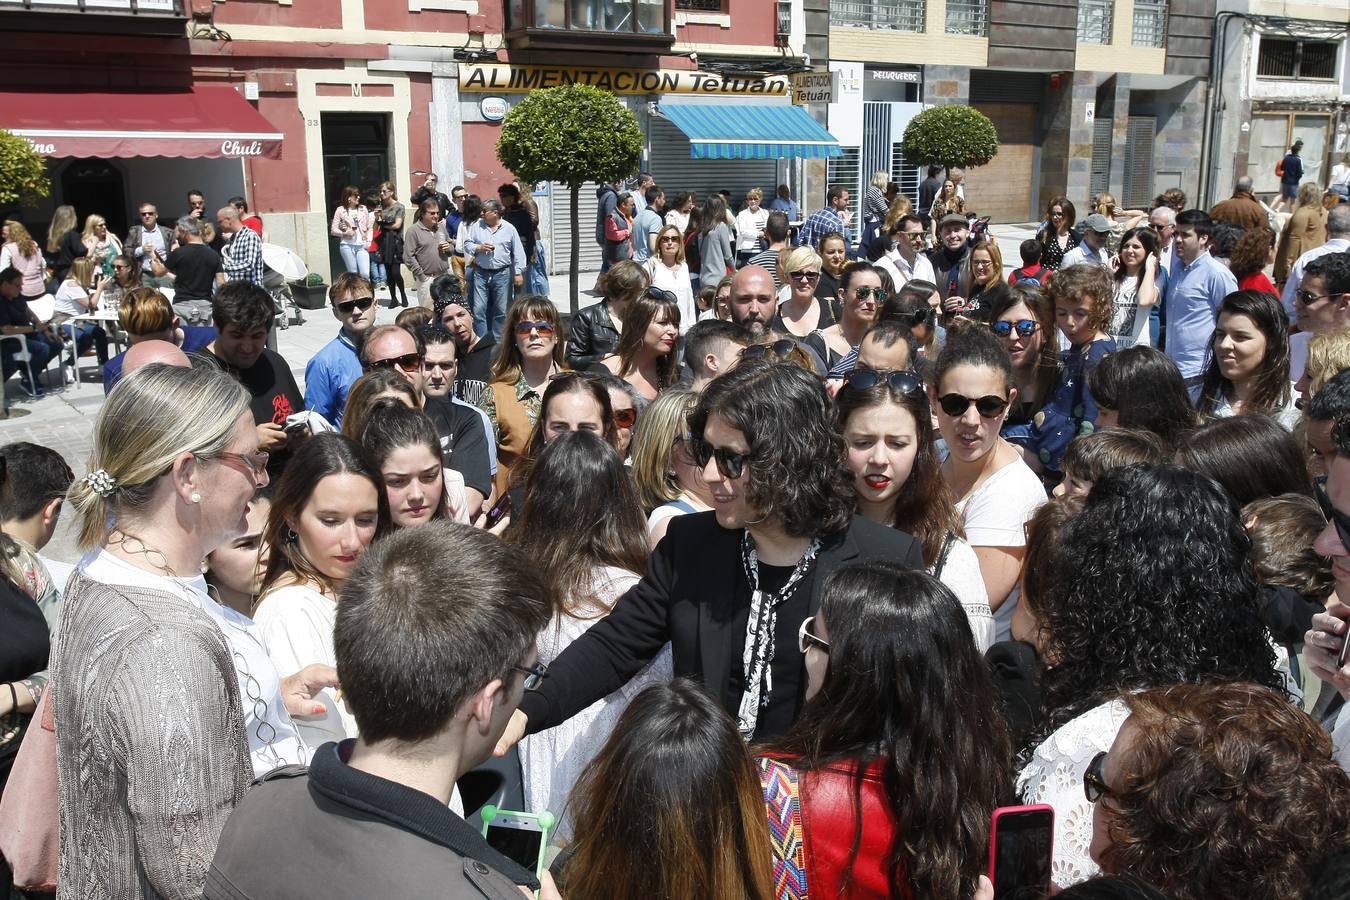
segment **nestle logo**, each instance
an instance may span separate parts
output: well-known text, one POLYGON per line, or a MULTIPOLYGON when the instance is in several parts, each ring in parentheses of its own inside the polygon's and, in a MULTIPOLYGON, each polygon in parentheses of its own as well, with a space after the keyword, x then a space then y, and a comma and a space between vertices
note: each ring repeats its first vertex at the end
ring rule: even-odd
POLYGON ((235 140, 228 140, 221 143, 221 152, 224 157, 262 156, 262 145, 260 141, 242 142, 235 140))

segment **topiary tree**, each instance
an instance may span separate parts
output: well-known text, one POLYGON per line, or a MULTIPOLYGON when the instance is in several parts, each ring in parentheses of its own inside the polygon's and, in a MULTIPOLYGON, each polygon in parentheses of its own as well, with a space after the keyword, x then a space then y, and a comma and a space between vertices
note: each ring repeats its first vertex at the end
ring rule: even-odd
POLYGON ((535 91, 511 109, 504 120, 496 150, 500 162, 524 181, 555 181, 569 185, 571 199, 570 307, 574 309, 578 295, 579 241, 579 189, 587 181, 610 182, 629 177, 638 170, 645 139, 634 114, 610 93, 592 86, 573 84, 535 91))
POLYGON ((16 203, 33 204, 48 196, 51 187, 44 158, 33 150, 28 141, 5 130, 0 130, 0 207, 16 203))
POLYGON ((916 115, 906 127, 903 140, 903 152, 906 163, 918 166, 940 165, 946 168, 986 165, 998 152, 998 134, 992 122, 976 109, 963 105, 945 105, 931 108, 916 115))

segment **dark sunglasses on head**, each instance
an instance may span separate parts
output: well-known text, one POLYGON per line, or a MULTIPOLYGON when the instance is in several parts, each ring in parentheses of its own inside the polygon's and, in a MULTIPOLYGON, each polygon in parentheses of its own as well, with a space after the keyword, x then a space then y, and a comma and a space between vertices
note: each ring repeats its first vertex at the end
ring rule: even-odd
POLYGON ((819 271, 813 271, 797 270, 789 273, 789 277, 793 280, 808 281, 814 281, 819 279, 820 275, 819 271))
POLYGON ((515 332, 518 336, 525 337, 529 335, 532 331, 537 331, 541 337, 549 337, 555 333, 555 327, 552 323, 540 321, 521 321, 516 324, 515 328, 515 332))
POLYGON ((796 345, 794 341, 787 339, 780 339, 772 343, 747 346, 741 350, 740 355, 742 359, 753 359, 771 353, 777 356, 783 356, 791 352, 796 345))
POLYGON ((1326 480, 1324 476, 1315 479, 1315 488, 1316 498, 1326 519, 1334 524, 1338 538, 1346 549, 1350 549, 1350 517, 1336 509, 1332 503, 1325 489, 1326 480))
POLYGON ((423 357, 415 352, 396 357, 371 361, 366 364, 365 369, 368 371, 397 368, 406 373, 411 373, 418 370, 422 365, 423 357))
POLYGON ((726 478, 733 480, 739 478, 743 472, 745 464, 749 457, 750 453, 740 453, 724 448, 714 447, 703 438, 693 437, 689 442, 688 449, 696 464, 701 468, 705 468, 710 459, 715 459, 718 471, 726 478))
POLYGON ((957 417, 963 416, 973 402, 978 412, 984 418, 993 418, 1002 414, 1008 405, 1008 399, 994 395, 987 395, 977 398, 970 398, 958 393, 949 393, 939 398, 939 405, 948 416, 957 417))
POLYGON ((364 296, 339 302, 335 304, 336 308, 341 315, 350 315, 354 310, 359 309, 362 311, 368 310, 374 302, 374 296, 364 296))
POLYGON ((648 299, 664 302, 675 303, 676 299, 674 293, 654 286, 650 286, 645 289, 644 294, 648 299))
POLYGON ((1009 338, 1015 329, 1018 336, 1027 337, 1036 333, 1039 329, 1039 323, 1034 320, 1022 319, 1014 322, 1008 321, 999 321, 991 323, 990 328, 995 335, 1002 338, 1009 338))
POLYGON ((857 368, 844 375, 845 386, 859 390, 869 390, 884 381, 891 389, 906 395, 925 393, 922 381, 912 372, 903 370, 882 371, 865 368, 857 368))

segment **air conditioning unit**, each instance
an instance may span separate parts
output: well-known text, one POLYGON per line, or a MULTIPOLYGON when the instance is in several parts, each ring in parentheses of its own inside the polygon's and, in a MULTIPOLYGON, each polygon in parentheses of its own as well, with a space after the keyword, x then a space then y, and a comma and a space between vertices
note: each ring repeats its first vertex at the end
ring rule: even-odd
POLYGON ((776 14, 776 46, 783 47, 788 47, 791 30, 792 6, 792 0, 775 0, 776 14))

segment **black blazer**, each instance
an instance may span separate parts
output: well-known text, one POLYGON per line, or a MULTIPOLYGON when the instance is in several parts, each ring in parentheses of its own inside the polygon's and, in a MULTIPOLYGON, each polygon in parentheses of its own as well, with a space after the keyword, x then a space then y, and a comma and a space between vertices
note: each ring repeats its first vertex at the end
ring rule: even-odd
MULTIPOLYGON (((665 537, 651 554, 644 577, 617 601, 612 612, 575 641, 549 666, 549 675, 538 690, 526 693, 520 708, 528 715, 530 733, 553 727, 627 683, 670 641, 672 645, 674 674, 702 682, 730 714, 735 714, 740 698, 725 696, 733 661, 743 650, 744 634, 730 627, 736 613, 734 597, 736 580, 743 577, 740 547, 743 531, 720 528, 713 512, 682 515, 671 520, 665 537)), ((890 560, 916 570, 923 570, 921 547, 909 534, 855 516, 847 529, 823 539, 808 607, 812 615, 818 610, 825 578, 844 564, 855 559, 890 560)))

